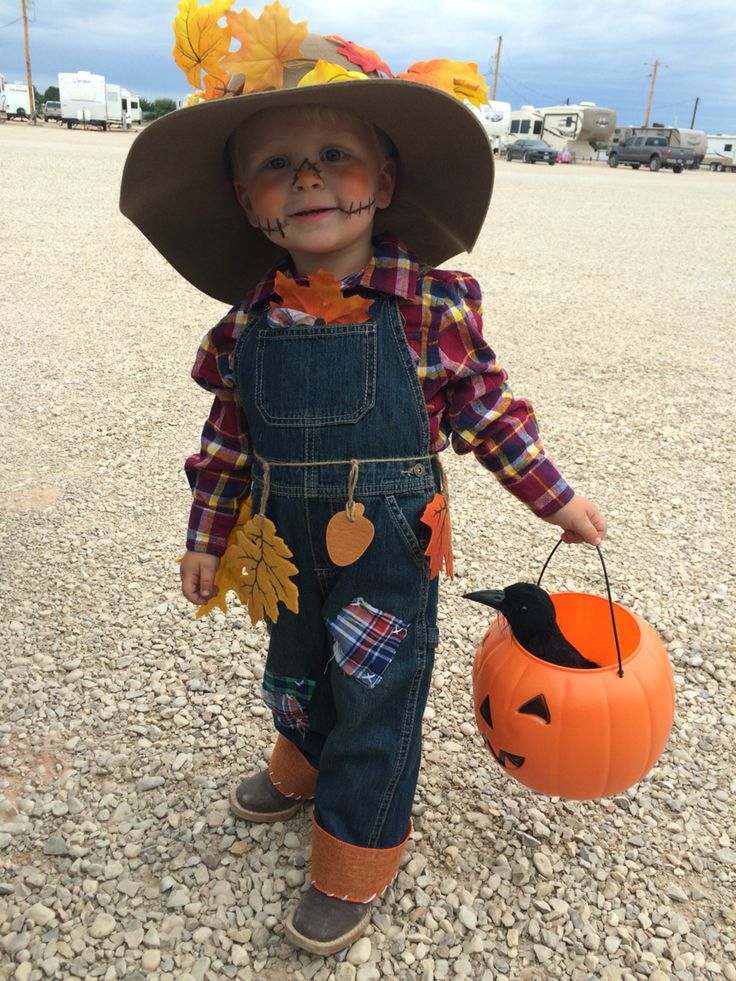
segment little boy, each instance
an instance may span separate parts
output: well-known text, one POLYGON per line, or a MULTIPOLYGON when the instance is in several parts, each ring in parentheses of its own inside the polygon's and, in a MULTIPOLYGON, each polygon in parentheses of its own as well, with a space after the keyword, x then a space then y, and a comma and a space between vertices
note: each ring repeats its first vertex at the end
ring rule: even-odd
POLYGON ((250 492, 253 512, 264 512, 294 555, 300 612, 283 609, 271 624, 263 691, 278 733, 268 769, 242 780, 231 792, 231 807, 237 818, 259 822, 285 821, 313 798, 312 883, 285 924, 291 942, 315 954, 330 954, 351 944, 368 926, 372 901, 393 881, 411 828, 410 815, 420 762, 421 726, 436 645, 437 577, 430 578, 422 513, 443 484, 437 453, 451 441, 457 452, 471 452, 540 517, 561 527, 565 542, 600 542, 606 526, 595 505, 573 492, 541 447, 531 407, 513 395, 481 332, 480 289, 468 275, 433 268, 436 263, 472 245, 484 219, 494 165, 486 136, 470 111, 458 99, 415 82, 373 77, 294 87, 319 60, 349 72, 356 66, 339 54, 337 40, 308 36, 279 90, 223 99, 176 114, 139 136, 126 165, 121 206, 174 265, 199 288, 237 304, 203 340, 192 376, 215 396, 199 452, 185 464, 193 494, 186 554, 181 563, 182 590, 189 601, 201 605, 214 595, 214 576, 241 503, 250 492), (303 281, 320 269, 339 281, 343 295, 369 300, 369 317, 358 323, 330 323, 279 303, 275 272, 303 281), (369 530, 355 559, 345 562, 330 543, 329 526, 343 511, 369 530))

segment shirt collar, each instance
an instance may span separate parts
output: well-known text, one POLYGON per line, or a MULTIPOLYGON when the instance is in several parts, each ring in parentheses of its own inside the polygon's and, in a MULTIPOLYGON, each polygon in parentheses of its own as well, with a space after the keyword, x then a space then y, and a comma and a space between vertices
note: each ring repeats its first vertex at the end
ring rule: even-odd
MULTIPOLYGON (((368 263, 364 269, 342 280, 342 290, 366 289, 408 299, 416 295, 417 281, 421 265, 417 257, 411 253, 401 240, 388 233, 384 233, 373 238, 373 253, 368 263)), ((250 308, 269 300, 274 294, 274 281, 276 273, 280 271, 289 275, 293 275, 289 258, 285 256, 277 265, 271 268, 253 288, 245 301, 250 308)))

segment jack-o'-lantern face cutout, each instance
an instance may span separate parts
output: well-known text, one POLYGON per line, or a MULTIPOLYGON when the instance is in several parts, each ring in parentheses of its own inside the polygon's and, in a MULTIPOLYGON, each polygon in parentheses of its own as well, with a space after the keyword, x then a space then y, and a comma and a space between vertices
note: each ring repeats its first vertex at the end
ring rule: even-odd
MULTIPOLYGON (((551 718, 548 706, 544 695, 540 694, 530 699, 517 709, 517 713, 533 716, 542 720, 544 724, 550 724, 551 718)), ((505 749, 495 750, 487 733, 482 733, 484 741, 493 756, 500 765, 508 769, 518 769, 525 763, 525 757, 513 753, 505 749)), ((493 730, 493 723, 490 702, 490 696, 486 695, 479 708, 479 713, 490 729, 493 730)))
POLYGON ((552 596, 561 631, 581 653, 602 665, 597 670, 566 668, 537 659, 517 643, 502 616, 493 620, 476 653, 472 677, 477 728, 494 759, 510 775, 535 791, 571 799, 590 799, 620 793, 642 779, 660 755, 666 743, 673 720, 674 706, 674 682, 665 650, 649 624, 614 603, 624 674, 619 676, 608 603, 600 597, 567 593, 552 596))

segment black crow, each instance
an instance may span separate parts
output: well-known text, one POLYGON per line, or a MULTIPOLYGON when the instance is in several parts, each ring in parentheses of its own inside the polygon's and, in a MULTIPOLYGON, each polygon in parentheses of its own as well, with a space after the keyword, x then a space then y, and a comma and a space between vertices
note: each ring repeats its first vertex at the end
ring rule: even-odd
POLYGON ((480 602, 497 610, 505 617, 517 642, 533 655, 547 662, 570 668, 599 668, 598 664, 584 657, 564 636, 557 625, 555 608, 547 592, 540 587, 530 583, 516 583, 502 590, 485 590, 464 594, 464 598, 480 602))

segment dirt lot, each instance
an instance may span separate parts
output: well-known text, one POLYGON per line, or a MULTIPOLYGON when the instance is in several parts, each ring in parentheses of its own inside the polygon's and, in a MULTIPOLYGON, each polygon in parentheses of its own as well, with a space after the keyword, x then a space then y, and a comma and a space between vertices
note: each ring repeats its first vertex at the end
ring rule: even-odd
MULTIPOLYGON (((405 867, 377 907, 366 941, 327 961, 296 954, 282 939, 282 916, 299 898, 309 861, 309 817, 303 813, 287 826, 236 827, 224 804, 228 783, 263 763, 272 739, 258 694, 264 636, 236 613, 196 622, 178 590, 177 556, 181 553, 189 497, 181 461, 195 446, 210 400, 187 378, 198 341, 225 309, 185 284, 117 210, 120 175, 134 133, 95 133, 12 122, 0 127, 3 363, 1 409, 5 435, 0 470, 0 543, 4 628, 0 637, 0 978, 122 977, 281 979, 475 978, 736 979, 734 777, 734 356, 736 180, 732 174, 614 171, 601 164, 544 167, 499 161, 492 209, 475 252, 449 264, 475 273, 484 288, 486 336, 510 374, 515 390, 533 400, 548 449, 573 485, 600 505, 611 526, 605 550, 616 598, 651 622, 664 640, 675 671, 678 705, 673 735, 658 765, 639 786, 611 800, 575 804, 534 794, 502 774, 474 730, 469 678, 473 652, 488 618, 461 593, 535 577, 557 534, 529 514, 471 459, 444 455, 452 490, 458 576, 442 588, 440 651, 426 721, 425 758, 405 867)), ((566 548, 547 573, 549 589, 602 589, 594 551, 566 548)))

